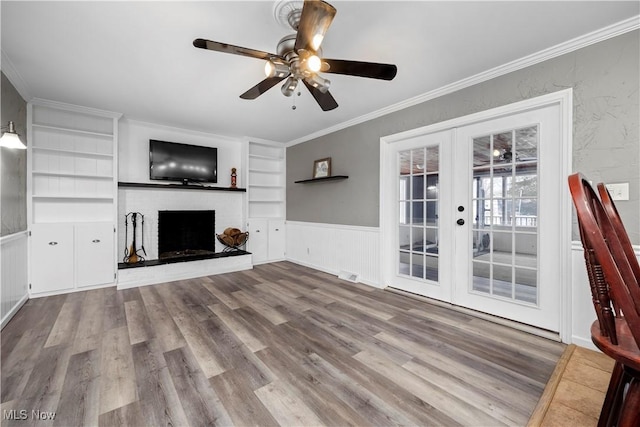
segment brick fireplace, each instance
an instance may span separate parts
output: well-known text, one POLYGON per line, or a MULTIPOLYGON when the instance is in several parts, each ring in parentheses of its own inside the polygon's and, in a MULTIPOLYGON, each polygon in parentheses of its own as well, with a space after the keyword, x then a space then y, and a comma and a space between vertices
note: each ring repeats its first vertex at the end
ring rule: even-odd
MULTIPOLYGON (((228 227, 243 228, 243 192, 185 190, 178 188, 157 189, 149 186, 149 188, 119 188, 119 217, 123 219, 127 212, 139 212, 144 215, 145 226, 138 233, 143 233, 147 254, 143 263, 130 264, 118 263, 118 290, 158 283, 163 283, 236 271, 252 269, 252 255, 244 251, 225 252, 213 252, 222 248, 213 240, 228 227), (202 242, 181 243, 178 247, 160 243, 160 235, 166 233, 160 227, 164 228, 167 218, 169 222, 177 222, 179 231, 170 232, 168 240, 175 242, 183 239, 171 236, 171 232, 193 237, 194 232, 182 229, 185 224, 200 223, 198 237, 208 237, 202 242), (212 251, 204 254, 180 254, 174 257, 160 258, 159 249, 166 252, 177 251, 212 251), (196 216, 193 218, 177 218, 170 214, 166 219, 163 213, 172 211, 196 216)), ((118 241, 120 252, 131 241, 125 237, 125 225, 120 223, 118 241)))
MULTIPOLYGON (((214 234, 221 234, 227 227, 245 228, 243 217, 243 197, 244 193, 221 191, 200 191, 175 189, 133 188, 120 188, 119 193, 119 202, 118 206, 120 222, 118 241, 119 251, 122 255, 124 248, 130 244, 131 236, 125 237, 125 227, 123 219, 128 212, 139 212, 144 215, 145 224, 143 232, 145 245, 147 253, 146 261, 160 259, 159 228, 159 212, 166 211, 215 211, 214 234)), ((215 250, 221 251, 220 243, 216 241, 215 250)), ((211 236, 215 240, 215 235, 211 236)))

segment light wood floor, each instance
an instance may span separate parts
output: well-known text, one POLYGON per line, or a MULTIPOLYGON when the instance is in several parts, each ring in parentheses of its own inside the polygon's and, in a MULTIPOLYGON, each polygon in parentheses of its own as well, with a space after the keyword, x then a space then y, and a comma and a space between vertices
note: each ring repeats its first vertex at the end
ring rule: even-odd
POLYGON ((286 262, 260 266, 252 270, 120 291, 110 288, 30 300, 2 332, 2 397, 3 425, 73 426, 90 425, 184 425, 337 426, 444 425, 493 426, 526 424, 565 346, 457 312, 389 292, 339 280, 333 276, 286 262), (32 410, 55 412, 55 420, 37 421, 32 410), (24 409, 27 420, 6 420, 12 414, 18 418, 24 409))
POLYGON ((557 365, 529 422, 528 427, 596 427, 614 365, 614 360, 599 352, 571 345, 565 351, 557 365))

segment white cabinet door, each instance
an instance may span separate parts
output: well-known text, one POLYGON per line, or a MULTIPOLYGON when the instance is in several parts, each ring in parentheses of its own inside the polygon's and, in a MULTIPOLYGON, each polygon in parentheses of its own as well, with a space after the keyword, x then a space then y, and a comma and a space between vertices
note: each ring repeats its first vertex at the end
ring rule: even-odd
POLYGON ((72 224, 34 224, 31 229, 32 234, 31 247, 31 292, 35 294, 65 290, 74 288, 74 229, 72 224))
POLYGON ((115 273, 114 248, 114 232, 112 223, 87 223, 75 225, 75 250, 76 254, 75 269, 76 286, 79 287, 97 285, 115 282, 114 273, 115 273))
POLYGON ((247 250, 252 253, 252 260, 254 264, 259 263, 266 262, 268 258, 269 240, 268 236, 269 232, 268 225, 268 220, 264 219, 252 219, 248 221, 249 239, 247 246, 247 250))
POLYGON ((285 255, 285 247, 286 243, 285 238, 285 224, 284 220, 269 220, 268 249, 268 259, 271 261, 284 259, 285 255))

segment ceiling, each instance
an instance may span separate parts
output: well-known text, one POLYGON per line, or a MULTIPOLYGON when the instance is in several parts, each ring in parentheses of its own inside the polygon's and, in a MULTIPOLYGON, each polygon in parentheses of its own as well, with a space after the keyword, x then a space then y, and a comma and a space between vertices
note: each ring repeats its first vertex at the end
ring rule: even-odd
POLYGON ((638 1, 495 1, 330 1, 338 12, 322 43, 325 57, 396 64, 399 70, 393 82, 330 74, 331 92, 340 107, 324 113, 304 87, 300 96, 285 98, 277 86, 255 100, 242 100, 238 96, 264 78, 262 60, 193 48, 192 40, 203 38, 275 53, 278 40, 290 32, 274 20, 274 1, 179 1, 109 2, 1 1, 2 68, 23 96, 41 98, 124 113, 125 118, 228 136, 247 136, 286 143, 295 142, 402 102, 637 15, 640 8, 638 1))

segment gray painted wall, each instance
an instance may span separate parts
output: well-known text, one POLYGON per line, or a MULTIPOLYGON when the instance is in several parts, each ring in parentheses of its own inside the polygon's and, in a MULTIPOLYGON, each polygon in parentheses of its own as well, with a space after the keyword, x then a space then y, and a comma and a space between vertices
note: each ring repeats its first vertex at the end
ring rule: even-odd
MULTIPOLYGON (((27 155, 25 150, 19 150, 0 148, 0 196, 1 228, 0 235, 3 236, 26 230, 27 226, 26 221, 26 175, 27 171, 26 162, 27 155)), ((0 124, 5 127, 10 120, 15 122, 16 130, 25 144, 27 143, 26 134, 26 102, 19 94, 15 88, 2 72, 0 84, 1 93, 0 124)))
MULTIPOLYGON (((625 34, 421 104, 291 147, 287 148, 287 220, 379 227, 379 151, 380 137, 436 123, 568 88, 573 88, 574 100, 573 151, 573 170, 582 172, 595 182, 630 182, 630 201, 616 202, 633 244, 640 244, 640 150, 639 135, 640 31, 625 34), (345 181, 306 185, 294 184, 293 181, 310 177, 313 160, 332 156, 333 174, 345 174, 351 177, 345 181)), ((579 239, 578 234, 574 231, 574 239, 579 239)))

